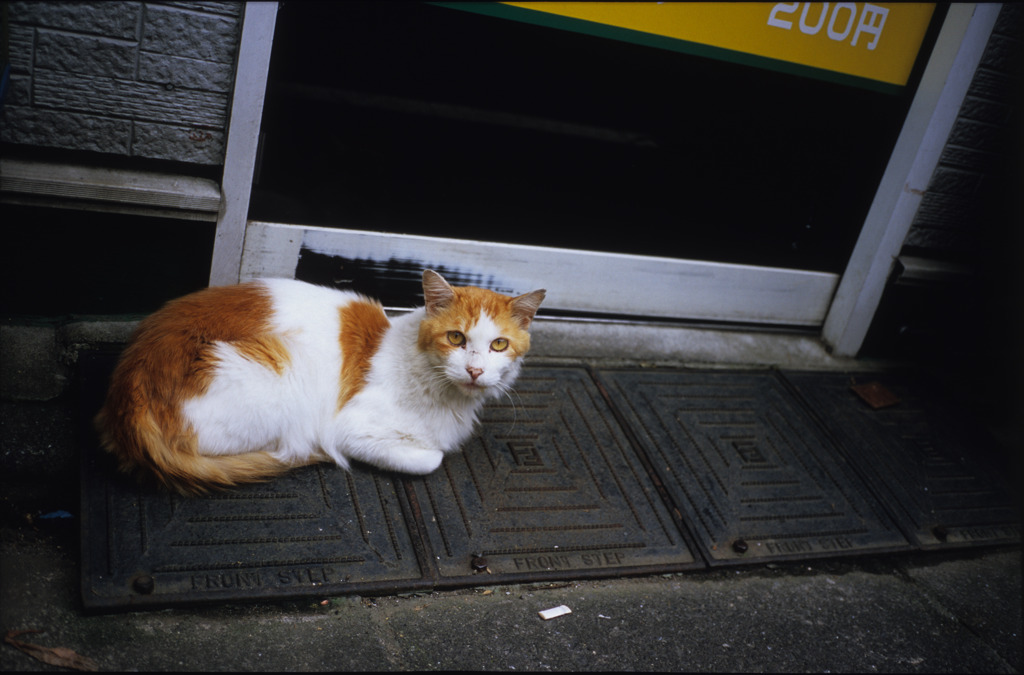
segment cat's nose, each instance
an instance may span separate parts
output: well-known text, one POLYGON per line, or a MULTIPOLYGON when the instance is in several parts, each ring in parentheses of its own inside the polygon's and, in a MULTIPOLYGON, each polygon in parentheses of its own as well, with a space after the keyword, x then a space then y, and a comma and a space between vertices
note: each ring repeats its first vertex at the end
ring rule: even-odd
POLYGON ((466 370, 469 374, 474 382, 476 381, 479 376, 483 374, 483 369, 474 367, 467 367, 466 370))

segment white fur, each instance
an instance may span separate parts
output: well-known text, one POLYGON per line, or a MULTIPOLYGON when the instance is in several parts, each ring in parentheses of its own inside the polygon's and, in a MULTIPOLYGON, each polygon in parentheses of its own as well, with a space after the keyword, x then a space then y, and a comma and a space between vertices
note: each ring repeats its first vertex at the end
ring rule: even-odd
POLYGON ((272 296, 272 327, 291 353, 291 362, 282 374, 244 358, 227 343, 216 344, 218 363, 213 381, 205 393, 185 403, 183 413, 198 437, 200 453, 212 455, 268 450, 285 463, 298 464, 329 458, 347 469, 349 457, 383 468, 417 474, 430 473, 440 465, 444 453, 458 450, 473 432, 478 412, 488 397, 500 395, 510 387, 521 368, 521 360, 506 352, 492 352, 489 344, 500 335, 496 326, 485 314, 466 333, 466 348, 452 350, 448 358, 433 357, 417 348, 419 326, 426 313, 422 308, 393 320, 374 356, 365 386, 338 412, 341 363, 339 339, 339 308, 362 297, 353 293, 318 287, 292 280, 264 280, 272 296), (475 383, 467 368, 483 369, 475 383))

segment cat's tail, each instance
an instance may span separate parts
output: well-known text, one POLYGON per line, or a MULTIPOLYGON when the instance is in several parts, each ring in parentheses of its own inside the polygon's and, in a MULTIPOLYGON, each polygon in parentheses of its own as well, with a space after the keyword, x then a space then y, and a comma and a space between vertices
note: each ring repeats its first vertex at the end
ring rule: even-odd
POLYGON ((201 494, 242 484, 267 480, 292 468, 269 453, 261 451, 232 455, 204 455, 199 452, 194 434, 184 430, 178 433, 167 433, 156 420, 151 410, 137 412, 131 423, 125 424, 126 420, 118 420, 104 407, 97 416, 95 421, 103 448, 117 457, 122 471, 135 474, 142 478, 154 478, 163 485, 186 496, 201 494))

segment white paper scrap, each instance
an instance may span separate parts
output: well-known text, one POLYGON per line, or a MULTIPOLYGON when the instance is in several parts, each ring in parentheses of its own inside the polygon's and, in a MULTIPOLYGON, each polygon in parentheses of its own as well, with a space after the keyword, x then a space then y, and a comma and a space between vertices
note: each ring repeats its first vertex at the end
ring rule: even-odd
POLYGON ((564 605, 561 605, 556 607, 538 612, 539 616, 544 620, 548 620, 571 613, 571 609, 564 605))

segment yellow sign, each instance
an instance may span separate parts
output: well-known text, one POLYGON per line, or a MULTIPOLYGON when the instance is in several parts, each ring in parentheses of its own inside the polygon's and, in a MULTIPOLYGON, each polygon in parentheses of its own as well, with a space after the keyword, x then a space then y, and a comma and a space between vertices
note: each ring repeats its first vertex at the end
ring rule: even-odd
POLYGON ((554 22, 526 18, 522 15, 500 14, 507 17, 701 54, 701 44, 714 49, 707 56, 727 58, 720 50, 837 73, 898 86, 906 85, 935 7, 929 3, 794 2, 778 3, 686 2, 510 2, 501 4, 556 18, 554 22), (665 40, 684 41, 677 46, 665 40), (681 47, 687 43, 696 48, 681 47))

